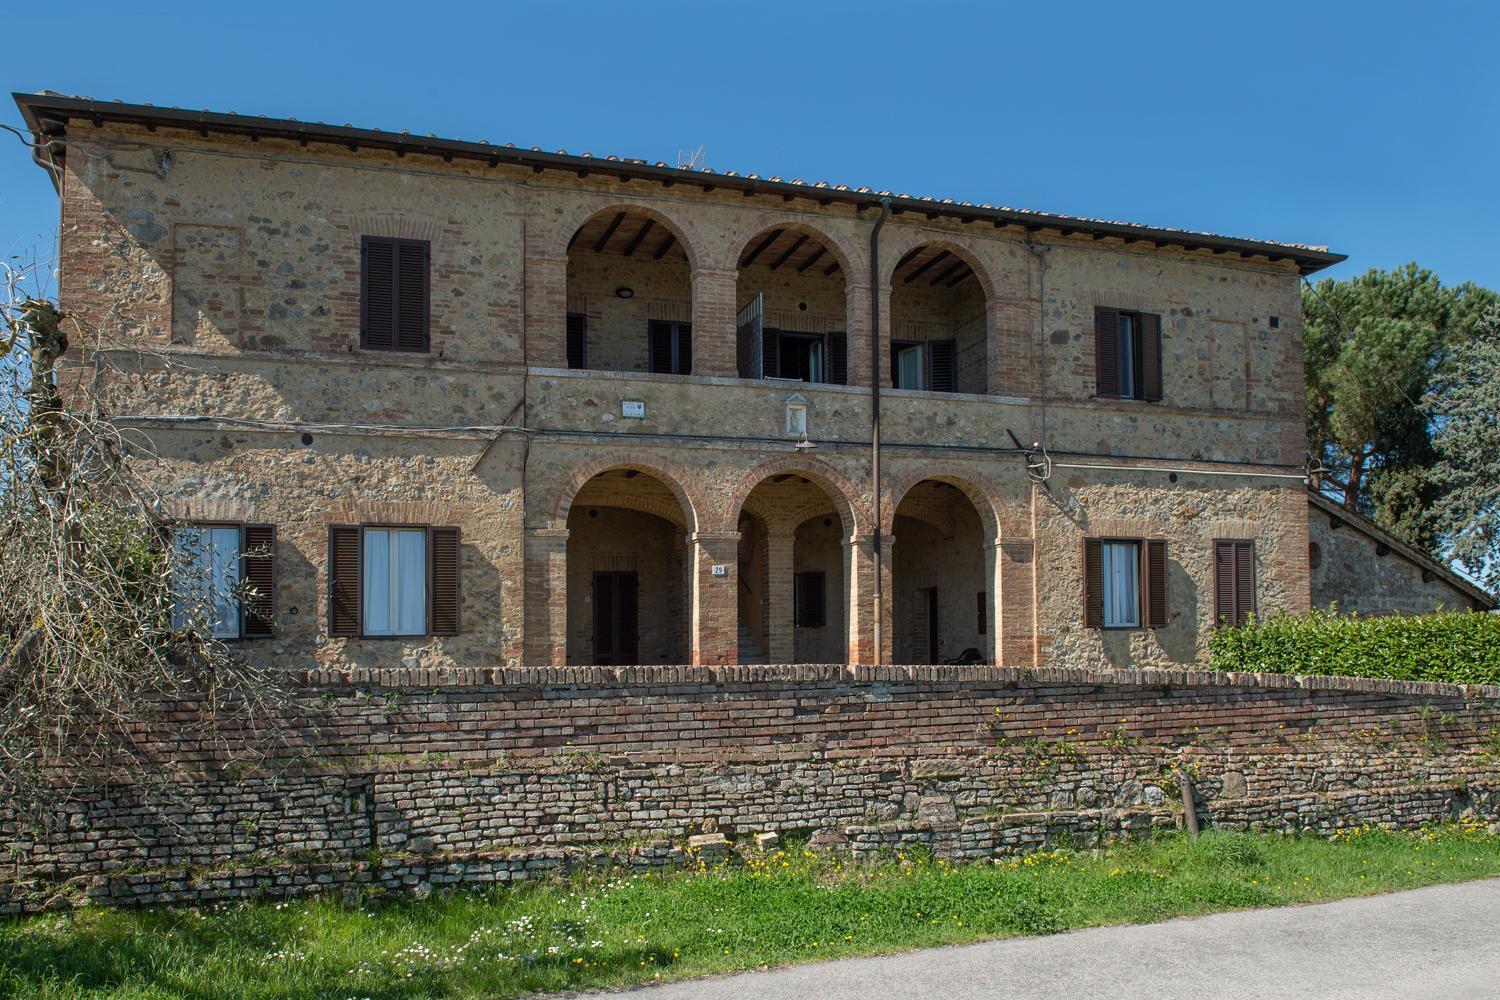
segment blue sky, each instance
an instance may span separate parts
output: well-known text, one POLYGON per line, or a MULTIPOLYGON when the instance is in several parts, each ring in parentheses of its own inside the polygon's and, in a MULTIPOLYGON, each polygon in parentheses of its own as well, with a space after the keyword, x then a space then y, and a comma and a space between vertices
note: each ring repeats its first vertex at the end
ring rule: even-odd
MULTIPOLYGON (((93 97, 276 116, 665 160, 702 145, 708 166, 1326 246, 1350 255, 1336 277, 1417 260, 1451 283, 1470 279, 1500 289, 1500 51, 1500 8, 1490 4, 1274 3, 849 3, 503 2, 469 7, 430 1, 395 5, 73 3, 0 9, 0 29, 8 38, 0 72, 6 91, 45 88, 93 97)), ((0 248, 9 254, 50 242, 57 209, 50 183, 11 136, 0 134, 0 248)), ((21 123, 7 98, 0 122, 21 123)))

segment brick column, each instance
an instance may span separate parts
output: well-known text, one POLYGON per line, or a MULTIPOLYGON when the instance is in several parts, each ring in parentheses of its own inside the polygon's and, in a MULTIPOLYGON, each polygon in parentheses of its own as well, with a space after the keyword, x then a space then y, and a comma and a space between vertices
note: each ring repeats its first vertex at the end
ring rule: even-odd
POLYGON ((767 610, 768 634, 767 662, 774 664, 787 664, 795 661, 793 601, 794 575, 794 527, 779 523, 768 523, 767 530, 768 602, 767 610))
POLYGON ((691 663, 697 665, 735 664, 738 656, 738 533, 697 532, 689 535, 688 569, 691 586, 691 663), (715 564, 724 567, 725 575, 712 575, 715 564))
POLYGON ((889 534, 881 535, 882 623, 881 648, 876 651, 874 643, 875 614, 874 609, 874 534, 854 534, 845 541, 845 578, 847 585, 848 660, 854 663, 891 663, 893 656, 893 590, 892 557, 894 538, 889 534))
POLYGON ((986 303, 988 392, 995 395, 1026 396, 1037 395, 1040 378, 1034 362, 1038 304, 1035 300, 996 297, 986 303))
POLYGON ((693 375, 733 377, 738 376, 736 315, 737 271, 699 268, 692 273, 693 321, 693 375))
POLYGON ((996 577, 999 595, 994 632, 999 644, 998 666, 1038 666, 1034 611, 1035 598, 1033 576, 1034 543, 1032 539, 1008 539, 996 546, 996 577))
POLYGON ((848 350, 848 385, 868 385, 870 370, 870 347, 869 343, 870 327, 870 289, 868 284, 858 284, 850 280, 846 285, 846 326, 848 350))
POLYGON ((566 665, 567 596, 567 548, 568 530, 564 528, 527 528, 525 535, 525 624, 524 645, 526 666, 566 665))
POLYGON ((567 257, 527 253, 525 260, 524 317, 527 351, 526 362, 529 366, 567 368, 566 337, 567 297, 566 293, 567 257))

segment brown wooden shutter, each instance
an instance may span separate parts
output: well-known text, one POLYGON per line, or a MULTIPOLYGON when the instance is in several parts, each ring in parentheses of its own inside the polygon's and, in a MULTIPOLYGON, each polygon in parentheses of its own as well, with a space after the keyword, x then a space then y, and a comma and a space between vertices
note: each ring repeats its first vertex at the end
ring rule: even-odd
POLYGON ((425 352, 429 350, 429 244, 424 241, 403 240, 396 243, 397 269, 397 318, 396 351, 425 352))
POLYGON ((780 376, 779 353, 779 331, 767 328, 762 331, 761 349, 762 353, 762 378, 775 378, 780 376))
POLYGON ((1236 585, 1236 610, 1237 620, 1240 625, 1246 624, 1249 618, 1256 613, 1255 577, 1254 562, 1254 542, 1247 541, 1236 544, 1236 559, 1235 569, 1236 585))
POLYGON ((329 595, 329 634, 333 636, 360 636, 362 628, 362 576, 361 529, 355 525, 330 525, 329 530, 328 565, 329 595))
POLYGON ((1215 542, 1215 625, 1242 626, 1255 611, 1254 543, 1250 541, 1219 540, 1215 542))
POLYGON ((977 617, 976 621, 977 625, 977 633, 981 635, 985 634, 987 630, 988 609, 987 606, 987 592, 981 591, 977 593, 977 617))
POLYGON ((648 371, 652 373, 674 373, 673 354, 673 345, 674 337, 672 324, 664 321, 649 321, 648 326, 648 371))
POLYGON ((831 332, 827 335, 828 355, 828 382, 832 384, 844 385, 848 383, 848 361, 847 338, 846 331, 831 332))
POLYGON ((1119 311, 1113 308, 1097 307, 1095 313, 1096 397, 1118 398, 1120 390, 1119 311))
POLYGON ((461 548, 460 529, 456 527, 432 527, 430 531, 430 602, 429 630, 432 635, 458 635, 460 628, 461 582, 461 548))
POLYGON ((391 350, 396 346, 396 253, 395 240, 366 236, 361 239, 361 329, 360 347, 368 349, 391 350))
POLYGON ((677 364, 676 369, 677 374, 688 375, 692 373, 692 326, 688 323, 677 323, 676 330, 677 364))
POLYGON ((1146 605, 1146 625, 1150 628, 1164 628, 1168 623, 1167 558, 1166 554, 1167 542, 1160 540, 1149 540, 1144 543, 1145 551, 1147 592, 1146 605))
POLYGON ((1139 318, 1141 370, 1141 398, 1150 401, 1160 401, 1163 397, 1163 368, 1161 326, 1161 318, 1158 314, 1140 313, 1139 318))
POLYGON ((242 635, 247 638, 269 637, 273 634, 275 615, 275 568, 274 564, 275 528, 270 525, 245 525, 242 530, 242 561, 243 579, 247 589, 242 600, 242 635))
POLYGON ((951 339, 927 341, 926 345, 926 354, 928 387, 929 391, 956 392, 956 370, 957 356, 956 341, 951 339))
POLYGON ((1098 539, 1083 539, 1083 625, 1089 628, 1102 628, 1104 623, 1103 601, 1102 554, 1102 542, 1098 539))
POLYGON ((566 318, 566 344, 567 364, 570 369, 587 369, 587 320, 585 314, 569 313, 566 318))

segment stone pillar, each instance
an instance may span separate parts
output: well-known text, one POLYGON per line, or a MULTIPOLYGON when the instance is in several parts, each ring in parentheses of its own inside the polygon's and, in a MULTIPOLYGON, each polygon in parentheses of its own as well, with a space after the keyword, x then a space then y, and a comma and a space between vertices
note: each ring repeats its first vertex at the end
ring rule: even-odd
POLYGON ((995 638, 999 644, 997 664, 1007 666, 1040 666, 1035 628, 1035 600, 1033 572, 1034 548, 1033 539, 1005 539, 995 548, 996 577, 999 600, 996 605, 995 638))
POLYGON ((775 665, 795 662, 795 643, 793 605, 794 575, 794 527, 773 522, 767 524, 768 602, 767 612, 768 632, 767 662, 775 665))
POLYGON ((525 626, 524 645, 526 666, 567 665, 567 528, 543 528, 527 528, 525 536, 525 626))
POLYGON ((692 272, 693 375, 737 377, 737 271, 700 268, 692 272))
POLYGON ((524 316, 527 351, 526 365, 538 367, 566 368, 567 257, 528 253, 525 259, 524 316))
POLYGON ((846 619, 848 626, 848 660, 852 663, 890 663, 893 658, 893 589, 892 558, 894 538, 891 534, 881 534, 882 623, 880 649, 875 648, 875 616, 874 599, 875 585, 874 534, 853 534, 845 541, 846 619))
POLYGON ((737 532, 695 532, 689 536, 688 569, 691 591, 691 664, 696 665, 735 664, 738 656, 738 548, 739 536, 737 532), (713 575, 714 565, 724 567, 724 576, 713 575))

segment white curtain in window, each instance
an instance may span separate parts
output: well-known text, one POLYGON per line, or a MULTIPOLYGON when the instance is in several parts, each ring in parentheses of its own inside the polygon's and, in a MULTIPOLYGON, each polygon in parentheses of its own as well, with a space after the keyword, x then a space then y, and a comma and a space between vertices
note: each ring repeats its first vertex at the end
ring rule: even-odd
POLYGON ((216 638, 233 638, 239 635, 240 530, 236 527, 209 527, 187 526, 174 531, 174 587, 176 592, 173 619, 174 627, 185 627, 195 620, 206 620, 216 638))
POLYGON ((383 529, 366 529, 364 533, 363 568, 363 592, 364 614, 363 631, 370 635, 393 635, 391 608, 392 610, 390 542, 390 531, 383 529))
POLYGON ((1104 622, 1107 627, 1134 627, 1139 625, 1140 598, 1139 593, 1139 545, 1133 542, 1107 542, 1102 545, 1101 558, 1104 622))
POLYGON ((395 533, 398 537, 398 572, 396 582, 398 601, 395 613, 397 635, 423 634, 426 630, 426 583, 425 532, 418 530, 402 530, 395 533))
POLYGON ((425 531, 418 529, 368 529, 364 533, 363 568, 364 632, 368 635, 418 635, 426 632, 426 580, 425 531))

